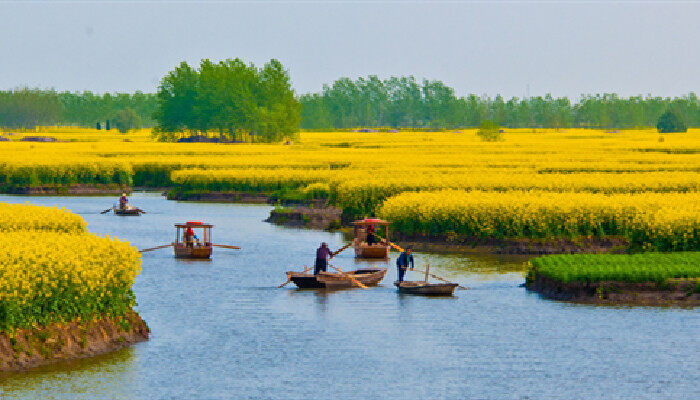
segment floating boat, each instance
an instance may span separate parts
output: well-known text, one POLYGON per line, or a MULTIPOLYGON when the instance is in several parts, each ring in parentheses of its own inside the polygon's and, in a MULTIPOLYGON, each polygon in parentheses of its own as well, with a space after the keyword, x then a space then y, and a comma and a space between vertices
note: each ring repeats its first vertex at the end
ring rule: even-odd
POLYGON ((129 208, 121 209, 117 207, 113 207, 113 211, 115 215, 126 216, 140 216, 142 212, 143 211, 137 208, 129 208))
POLYGON ((197 259, 209 259, 212 253, 211 232, 213 225, 204 223, 197 221, 189 221, 183 224, 175 224, 176 232, 176 240, 172 244, 176 258, 197 259), (201 240, 195 241, 193 237, 187 237, 186 233, 189 228, 194 229, 202 229, 203 233, 201 240))
POLYGON ((302 289, 323 288, 343 288, 356 287, 355 282, 350 277, 354 278, 358 282, 366 286, 375 286, 386 276, 387 268, 364 268, 340 273, 336 272, 327 272, 323 271, 316 275, 309 273, 291 271, 287 272, 288 279, 292 281, 298 287, 302 289))
POLYGON ((356 258, 388 259, 391 248, 389 238, 389 222, 379 219, 368 218, 361 220, 355 221, 351 224, 354 225, 354 234, 353 245, 356 258), (383 226, 385 229, 385 237, 380 239, 376 243, 368 244, 366 239, 369 232, 377 226, 383 226))
POLYGON ((409 294, 431 296, 452 296, 458 284, 456 283, 430 283, 423 281, 395 281, 394 284, 398 289, 399 292, 409 294))

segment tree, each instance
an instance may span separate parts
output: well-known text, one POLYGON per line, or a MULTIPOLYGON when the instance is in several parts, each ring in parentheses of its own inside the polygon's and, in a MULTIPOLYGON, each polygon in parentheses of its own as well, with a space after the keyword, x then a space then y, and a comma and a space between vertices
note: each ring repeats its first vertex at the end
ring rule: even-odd
POLYGON ((178 135, 215 134, 225 141, 246 141, 275 142, 294 135, 300 128, 300 107, 291 85, 288 73, 279 61, 273 59, 260 69, 239 59, 231 59, 218 62, 202 60, 198 69, 193 69, 184 62, 162 79, 157 95, 157 105, 153 116, 157 123, 155 132, 161 140, 174 140, 178 135))
POLYGON ((124 110, 118 111, 112 119, 112 122, 117 130, 122 133, 125 133, 133 129, 139 129, 141 126, 141 120, 139 116, 133 109, 129 108, 125 108, 124 110))
POLYGON ((687 127, 685 123, 681 117, 675 112, 671 110, 666 110, 659 118, 656 126, 659 133, 683 132, 687 132, 687 127))
POLYGON ((489 141, 493 142, 502 140, 502 136, 500 131, 500 127, 493 122, 489 120, 485 120, 481 122, 477 134, 481 139, 485 141, 489 141))

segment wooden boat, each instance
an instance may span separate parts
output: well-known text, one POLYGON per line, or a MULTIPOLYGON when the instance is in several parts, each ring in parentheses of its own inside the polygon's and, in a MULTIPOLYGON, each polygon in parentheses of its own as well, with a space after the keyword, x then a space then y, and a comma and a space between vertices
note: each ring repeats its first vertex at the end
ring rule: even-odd
POLYGON ((458 284, 456 283, 430 283, 423 281, 395 281, 394 284, 397 287, 399 292, 409 294, 431 296, 452 296, 458 284))
POLYGON ((213 225, 195 221, 189 221, 183 224, 175 224, 176 232, 176 240, 172 244, 176 258, 197 259, 209 259, 212 253, 211 232, 213 225), (202 229, 203 233, 202 240, 195 242, 194 237, 186 237, 187 228, 198 229, 202 229))
POLYGON ((309 273, 291 271, 287 272, 288 278, 298 287, 302 289, 323 288, 347 288, 356 286, 354 282, 346 276, 351 276, 356 280, 366 286, 375 286, 386 276, 387 268, 364 268, 341 273, 333 272, 321 272, 317 275, 309 273))
POLYGON ((366 218, 366 219, 353 222, 354 228, 354 234, 353 245, 356 258, 361 258, 384 259, 389 258, 389 253, 391 248, 389 240, 389 222, 380 219, 366 218), (367 234, 370 226, 374 227, 379 226, 383 226, 385 229, 385 237, 377 242, 369 245, 366 240, 367 234))
POLYGON ((140 209, 136 208, 131 208, 121 209, 117 207, 113 207, 113 211, 115 215, 126 216, 140 216, 142 212, 140 209))

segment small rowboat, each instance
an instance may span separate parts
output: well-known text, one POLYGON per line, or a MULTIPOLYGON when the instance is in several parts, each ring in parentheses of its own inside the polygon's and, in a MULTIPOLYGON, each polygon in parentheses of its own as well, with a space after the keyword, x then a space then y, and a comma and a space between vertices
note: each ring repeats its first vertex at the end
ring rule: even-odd
POLYGON ((197 259, 210 259, 213 247, 211 241, 212 236, 211 231, 213 225, 204 223, 197 221, 188 221, 183 224, 175 224, 176 232, 176 241, 172 243, 174 252, 176 258, 197 259), (194 238, 186 236, 187 228, 194 229, 202 229, 203 236, 201 242, 195 244, 194 238))
POLYGON ((389 244, 389 222, 380 219, 372 218, 365 219, 352 222, 354 226, 354 234, 353 245, 356 258, 385 259, 389 258, 389 254, 391 247, 389 244), (370 245, 367 241, 367 236, 370 230, 382 225, 385 229, 385 239, 375 238, 379 240, 370 245))
POLYGON ((115 215, 126 216, 140 216, 142 212, 140 209, 136 208, 130 208, 122 209, 115 207, 113 211, 115 215))
POLYGON ((290 280, 301 289, 324 288, 347 288, 356 286, 354 282, 349 278, 350 276, 365 286, 375 286, 383 279, 387 272, 387 268, 367 268, 339 273, 322 271, 317 275, 302 272, 288 271, 287 275, 290 280))
POLYGON ((456 283, 428 283, 424 281, 395 281, 394 284, 398 289, 399 292, 409 294, 431 296, 452 296, 458 284, 456 283))

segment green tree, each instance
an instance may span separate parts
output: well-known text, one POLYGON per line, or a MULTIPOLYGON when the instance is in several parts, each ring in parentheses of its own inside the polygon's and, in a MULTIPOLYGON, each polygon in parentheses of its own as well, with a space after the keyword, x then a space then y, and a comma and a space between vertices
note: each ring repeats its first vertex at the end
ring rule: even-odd
POLYGON ((492 121, 488 120, 482 121, 476 134, 484 141, 488 141, 493 142, 502 140, 502 136, 500 132, 500 127, 492 121))
POLYGON ((112 119, 112 123, 114 124, 114 127, 122 133, 125 133, 133 129, 139 129, 141 126, 141 120, 139 116, 132 108, 126 108, 117 112, 112 119))
POLYGON ((688 128, 682 118, 675 112, 671 110, 666 110, 659 118, 656 126, 659 133, 686 132, 688 128))

